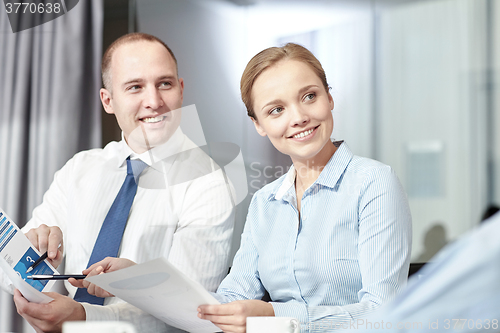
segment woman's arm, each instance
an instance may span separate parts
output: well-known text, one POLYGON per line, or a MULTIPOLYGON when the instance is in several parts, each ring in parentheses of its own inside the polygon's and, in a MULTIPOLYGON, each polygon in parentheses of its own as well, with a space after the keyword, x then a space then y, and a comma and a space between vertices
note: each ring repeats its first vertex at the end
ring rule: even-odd
MULTIPOLYGON (((239 300, 259 300, 265 295, 265 289, 260 279, 258 269, 258 263, 259 255, 253 239, 254 235, 255 222, 249 213, 241 238, 241 244, 234 258, 230 272, 221 283, 214 297, 222 303, 227 303, 239 300)), ((256 209, 256 193, 249 207, 249 211, 256 209)))

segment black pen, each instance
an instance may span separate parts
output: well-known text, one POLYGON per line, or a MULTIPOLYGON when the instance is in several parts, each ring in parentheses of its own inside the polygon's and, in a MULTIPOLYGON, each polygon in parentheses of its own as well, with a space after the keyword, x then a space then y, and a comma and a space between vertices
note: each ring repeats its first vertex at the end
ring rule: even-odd
POLYGON ((32 276, 27 276, 28 279, 37 280, 65 280, 70 278, 81 279, 85 279, 86 277, 86 275, 30 275, 32 276))
POLYGON ((26 273, 27 273, 31 272, 34 268, 48 257, 48 252, 46 252, 41 256, 27 269, 26 273))

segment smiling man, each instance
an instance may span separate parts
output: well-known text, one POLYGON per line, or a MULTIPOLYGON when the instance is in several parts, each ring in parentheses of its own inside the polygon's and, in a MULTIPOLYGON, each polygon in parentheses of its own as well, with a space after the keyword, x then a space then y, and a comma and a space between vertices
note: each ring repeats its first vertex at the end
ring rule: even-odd
MULTIPOLYGON (((121 37, 110 46, 103 57, 102 70, 104 87, 99 92, 105 111, 115 115, 122 132, 122 141, 109 143, 104 149, 95 149, 78 153, 58 172, 41 205, 34 210, 32 218, 23 229, 30 240, 42 252, 48 250, 49 260, 57 267, 65 256, 65 274, 77 274, 93 263, 102 259, 102 249, 119 233, 115 254, 111 255, 130 259, 142 263, 162 256, 187 275, 201 283, 208 290, 215 290, 226 273, 234 219, 234 205, 221 169, 214 172, 212 160, 198 149, 195 144, 184 135, 179 126, 181 117, 184 83, 178 76, 176 60, 172 52, 161 40, 147 34, 135 33, 121 37), (128 179, 133 182, 135 187, 130 208, 116 208, 126 218, 121 232, 112 229, 111 236, 106 234, 107 222, 128 179), (193 178, 185 176, 193 169, 193 178)), ((65 283, 69 296, 48 293, 55 300, 47 304, 30 303, 16 290, 13 297, 19 312, 38 332, 61 332, 63 322, 74 320, 100 321, 105 320, 121 320, 133 323, 138 332, 176 332, 177 330, 134 307, 115 298, 89 300, 82 290, 65 283)), ((9 282, 3 277, 5 286, 9 282)))
MULTIPOLYGON (((126 43, 131 37, 121 42, 117 40, 116 45, 112 45, 104 56, 102 67, 104 88, 100 92, 101 100, 106 112, 115 115, 128 145, 137 153, 142 153, 152 148, 168 141, 180 124, 181 116, 180 108, 182 107, 184 83, 182 78, 178 78, 176 61, 170 49, 160 41, 156 42, 142 39, 126 43)), ((142 35, 128 35, 132 36, 144 36, 142 35)))

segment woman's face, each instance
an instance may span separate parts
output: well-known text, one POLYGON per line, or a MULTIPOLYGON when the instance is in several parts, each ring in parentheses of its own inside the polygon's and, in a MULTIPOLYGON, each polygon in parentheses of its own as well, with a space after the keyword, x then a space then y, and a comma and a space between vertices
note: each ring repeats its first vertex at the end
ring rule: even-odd
POLYGON ((255 81, 252 90, 252 95, 254 110, 257 119, 252 119, 259 134, 263 136, 267 135, 275 148, 291 157, 293 162, 305 162, 314 158, 323 151, 326 144, 330 141, 330 137, 333 130, 333 117, 331 112, 334 106, 333 98, 325 89, 320 79, 308 64, 295 60, 282 60, 261 73, 255 81))

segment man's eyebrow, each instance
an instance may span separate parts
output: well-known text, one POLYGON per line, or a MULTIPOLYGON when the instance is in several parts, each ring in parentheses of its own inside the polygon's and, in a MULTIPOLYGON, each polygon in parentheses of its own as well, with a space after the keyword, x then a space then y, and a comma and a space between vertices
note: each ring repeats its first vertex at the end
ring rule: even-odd
MULTIPOLYGON (((132 78, 123 83, 122 86, 126 86, 130 84, 137 83, 141 83, 145 81, 144 79, 138 78, 132 78)), ((159 77, 155 80, 157 81, 168 80, 176 80, 176 76, 174 75, 165 75, 163 76, 159 77)))
POLYGON ((139 78, 135 78, 131 79, 123 83, 122 86, 124 86, 134 83, 139 83, 143 82, 143 80, 139 78))
POLYGON ((174 75, 165 75, 160 77, 156 80, 162 80, 169 79, 174 80, 178 78, 174 75))

